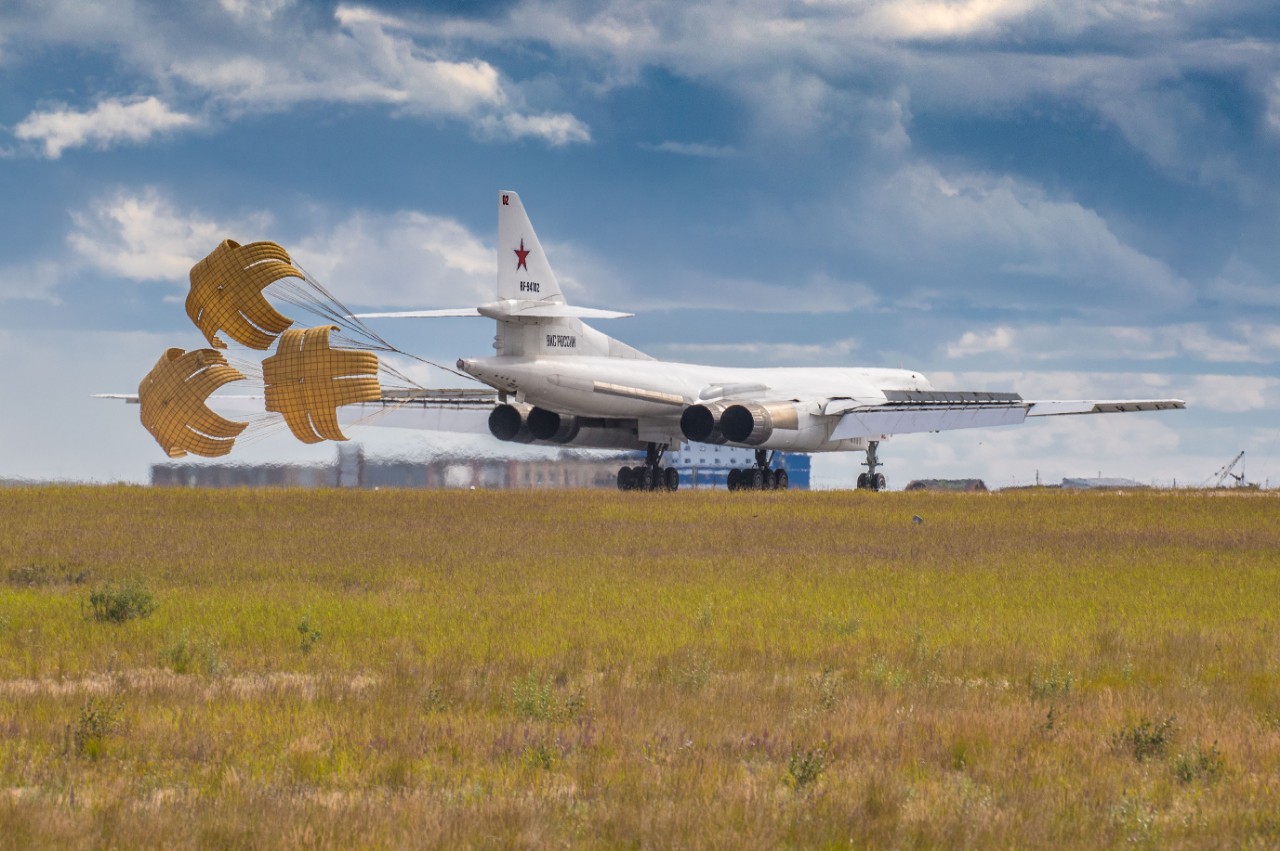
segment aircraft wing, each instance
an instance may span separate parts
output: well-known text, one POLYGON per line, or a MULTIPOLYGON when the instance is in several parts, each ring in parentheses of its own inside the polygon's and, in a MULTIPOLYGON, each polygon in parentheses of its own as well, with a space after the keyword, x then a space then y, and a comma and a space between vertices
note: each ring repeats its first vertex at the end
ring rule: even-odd
POLYGON ((1181 400, 1108 400, 1102 401, 1080 400, 1068 400, 1066 401, 1032 401, 1027 403, 1029 406, 1027 416, 1043 416, 1111 413, 1124 413, 1142 411, 1155 411, 1179 409, 1185 409, 1185 403, 1181 400))
MULTIPOLYGON (((886 403, 853 408, 843 413, 831 436, 836 439, 930 432, 1018 424, 1030 416, 1073 415, 1183 409, 1186 404, 1181 400, 1105 400, 1026 401, 1016 394, 963 391, 885 391, 886 403)), ((828 412, 835 412, 828 403, 828 412)))

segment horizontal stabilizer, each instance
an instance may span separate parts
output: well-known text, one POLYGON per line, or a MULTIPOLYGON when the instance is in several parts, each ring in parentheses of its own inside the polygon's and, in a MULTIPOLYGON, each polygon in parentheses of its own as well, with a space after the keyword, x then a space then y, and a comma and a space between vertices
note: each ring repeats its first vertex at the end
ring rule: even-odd
POLYGON ((1077 415, 1084 414, 1117 413, 1185 409, 1185 402, 1181 400, 1109 400, 1105 401, 1083 400, 1067 400, 1063 401, 1030 401, 1027 416, 1077 415))
POLYGON ((432 318, 455 317, 472 317, 481 315, 476 308, 458 308, 456 309, 424 310, 393 312, 379 312, 351 314, 349 318, 368 319, 391 318, 432 318))
POLYGON ((635 314, 595 308, 573 306, 561 304, 540 304, 514 309, 509 315, 515 317, 544 318, 589 318, 600 319, 623 318, 634 316, 635 314))
POLYGON ((353 319, 478 317, 482 316, 502 320, 526 318, 532 319, 583 318, 602 319, 625 318, 635 315, 631 313, 561 304, 514 300, 483 305, 479 308, 466 308, 364 313, 350 314, 353 319))

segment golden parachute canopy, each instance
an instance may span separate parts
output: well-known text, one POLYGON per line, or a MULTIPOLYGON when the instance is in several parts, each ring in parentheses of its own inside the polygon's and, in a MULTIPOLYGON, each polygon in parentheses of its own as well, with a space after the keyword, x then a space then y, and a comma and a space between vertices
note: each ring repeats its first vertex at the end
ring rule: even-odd
POLYGON ((237 437, 248 424, 225 419, 208 408, 204 401, 218 388, 233 381, 244 379, 244 375, 229 365, 221 353, 211 349, 200 349, 187 352, 180 348, 169 348, 140 384, 138 391, 141 421, 170 457, 178 458, 190 453, 206 457, 218 457, 229 453, 237 437))
POLYGON ((224 330, 235 341, 250 348, 266 351, 279 335, 292 325, 294 321, 278 313, 261 292, 274 281, 289 277, 304 277, 283 247, 273 242, 265 241, 242 245, 228 238, 190 270, 190 290, 186 302, 187 314, 214 348, 226 348, 226 343, 217 336, 217 331, 224 330))
POLYGON ((282 414, 294 436, 305 443, 316 443, 325 439, 346 440, 339 426, 336 409, 344 405, 381 399, 381 388, 377 378, 378 360, 373 353, 330 348, 329 335, 337 326, 325 326, 285 331, 280 338, 275 355, 262 361, 267 410, 282 414))

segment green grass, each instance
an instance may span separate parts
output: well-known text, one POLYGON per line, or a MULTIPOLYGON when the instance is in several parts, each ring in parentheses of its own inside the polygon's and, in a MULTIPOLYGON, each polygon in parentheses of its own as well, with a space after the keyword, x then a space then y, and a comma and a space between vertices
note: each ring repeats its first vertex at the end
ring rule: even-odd
POLYGON ((1266 495, 1009 493, 996 495, 820 493, 186 491, 118 487, 0 489, 0 847, 143 847, 668 846, 1275 847, 1280 840, 1280 502, 1266 495), (144 590, 153 606, 145 617, 96 620, 90 597, 102 588, 144 590))

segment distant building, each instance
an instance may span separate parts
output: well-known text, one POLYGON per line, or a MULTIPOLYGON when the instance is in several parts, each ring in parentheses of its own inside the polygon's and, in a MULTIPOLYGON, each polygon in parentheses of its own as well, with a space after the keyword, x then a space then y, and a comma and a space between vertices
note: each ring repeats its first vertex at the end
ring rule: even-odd
MULTIPOLYGON (((624 465, 633 466, 643 462, 643 453, 560 450, 517 448, 518 457, 475 455, 456 450, 444 451, 415 460, 368 458, 359 444, 340 443, 335 464, 260 464, 160 463, 151 467, 151 484, 164 487, 296 487, 505 489, 510 488, 616 488, 618 470, 624 465)), ((729 469, 754 465, 754 451, 746 449, 698 444, 666 453, 664 464, 679 469, 682 488, 726 487, 729 469)), ((810 479, 809 456, 801 454, 782 454, 782 466, 787 468, 790 488, 808 489, 810 479)))
POLYGON ((979 479, 925 479, 910 481, 903 490, 908 491, 918 491, 922 490, 960 492, 987 492, 988 488, 983 480, 979 479))
MULTIPOLYGON (((680 472, 682 488, 727 487, 728 474, 731 469, 750 467, 755 465, 755 451, 747 448, 697 443, 689 443, 667 452, 664 461, 664 465, 676 467, 680 472)), ((808 454, 790 453, 779 453, 781 466, 787 470, 790 488, 807 490, 810 486, 810 458, 808 454)))
POLYGON ((439 454, 418 460, 367 458, 358 444, 341 444, 335 465, 272 464, 264 465, 165 463, 151 466, 151 485, 173 487, 297 487, 506 489, 511 488, 615 488, 618 468, 633 461, 628 453, 550 453, 537 457, 474 457, 463 454, 439 454))
POLYGON ((1149 486, 1130 479, 1120 478, 1064 478, 1061 485, 1062 489, 1086 489, 1090 490, 1109 489, 1147 489, 1149 486))

